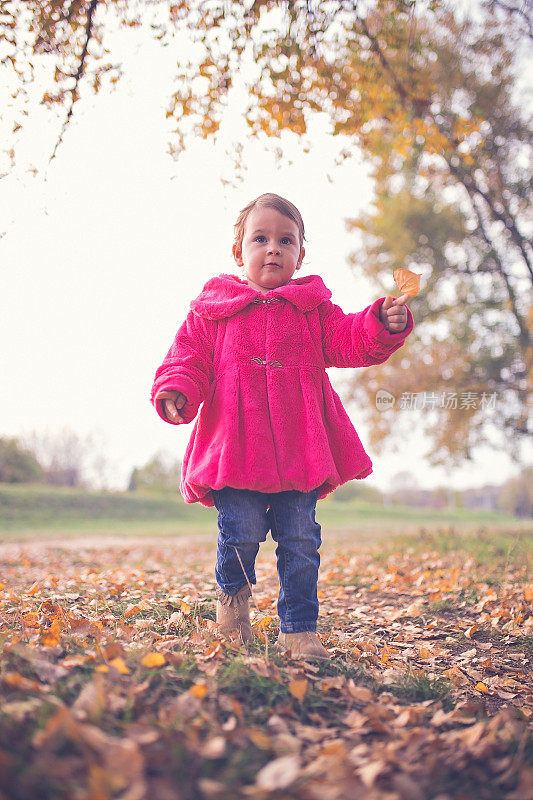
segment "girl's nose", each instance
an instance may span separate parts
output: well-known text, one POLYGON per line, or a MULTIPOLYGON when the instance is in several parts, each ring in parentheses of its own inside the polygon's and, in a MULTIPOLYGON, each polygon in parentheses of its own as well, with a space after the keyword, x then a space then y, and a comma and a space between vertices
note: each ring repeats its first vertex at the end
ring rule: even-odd
POLYGON ((270 253, 274 253, 274 252, 279 254, 280 250, 276 245, 272 244, 270 246, 269 244, 268 252, 270 253))

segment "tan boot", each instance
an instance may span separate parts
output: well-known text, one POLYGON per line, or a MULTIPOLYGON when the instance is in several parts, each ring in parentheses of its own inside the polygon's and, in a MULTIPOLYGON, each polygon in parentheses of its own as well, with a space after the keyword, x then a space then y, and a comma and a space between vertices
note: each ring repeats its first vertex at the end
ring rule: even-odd
POLYGON ((294 633, 284 633, 280 632, 277 641, 278 646, 285 652, 290 651, 292 658, 314 658, 329 659, 330 655, 318 638, 316 632, 312 631, 306 631, 294 633))
POLYGON ((221 588, 217 588, 216 622, 219 623, 220 630, 227 635, 232 636, 237 636, 243 643, 252 639, 253 635, 250 621, 249 600, 251 592, 247 584, 234 595, 228 595, 222 592, 221 588))

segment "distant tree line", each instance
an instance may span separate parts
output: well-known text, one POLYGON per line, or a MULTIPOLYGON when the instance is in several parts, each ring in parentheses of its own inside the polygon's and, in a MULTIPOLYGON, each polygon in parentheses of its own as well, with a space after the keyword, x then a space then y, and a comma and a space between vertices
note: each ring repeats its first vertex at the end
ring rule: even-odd
POLYGON ((160 453, 154 456, 144 467, 135 467, 132 471, 129 482, 128 491, 139 491, 137 490, 162 492, 167 491, 177 491, 181 473, 181 463, 178 459, 168 458, 164 454, 160 453))
POLYGON ((67 428, 55 433, 31 433, 22 438, 12 437, 0 437, 0 483, 41 483, 57 486, 88 488, 96 486, 104 487, 106 483, 106 474, 107 460, 102 451, 102 447, 90 436, 84 438, 67 428))
MULTIPOLYGON (((84 439, 68 428, 54 434, 30 434, 23 439, 15 437, 0 437, 0 483, 40 483, 56 486, 86 488, 94 488, 95 483, 105 489, 105 471, 107 460, 90 436, 84 439)), ((132 469, 128 484, 128 491, 148 491, 161 492, 177 490, 181 472, 181 461, 161 452, 153 456, 144 466, 132 469)))
MULTIPOLYGON (((434 489, 423 489, 417 486, 416 478, 408 471, 397 473, 390 491, 384 492, 358 481, 348 482, 337 489, 330 498, 336 502, 349 502, 355 499, 378 504, 399 504, 431 509, 458 508, 506 511, 518 517, 533 517, 533 466, 525 466, 519 474, 500 485, 490 484, 460 491, 441 486, 434 489)), ((64 432, 59 438, 34 437, 23 444, 17 438, 0 437, 0 483, 41 483, 58 486, 88 488, 84 475, 84 458, 87 444, 70 432, 64 432)), ((144 491, 160 493, 177 491, 181 474, 181 461, 160 451, 143 466, 132 468, 127 488, 129 492, 144 491)), ((99 459, 105 462, 105 458, 100 454, 99 459)))
POLYGON ((392 481, 393 487, 387 492, 380 492, 377 488, 366 486, 357 480, 343 485, 336 490, 333 496, 336 501, 347 502, 357 499, 375 503, 383 502, 388 505, 406 505, 420 508, 435 509, 463 508, 472 510, 505 511, 521 518, 533 517, 533 466, 525 466, 519 474, 500 485, 490 484, 479 487, 462 490, 457 490, 444 486, 440 486, 433 489, 418 488, 415 476, 408 472, 398 473, 392 481))

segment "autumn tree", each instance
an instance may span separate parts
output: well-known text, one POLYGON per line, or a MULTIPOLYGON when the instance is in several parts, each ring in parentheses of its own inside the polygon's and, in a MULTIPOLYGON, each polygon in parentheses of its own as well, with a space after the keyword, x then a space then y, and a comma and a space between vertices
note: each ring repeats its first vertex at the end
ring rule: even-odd
MULTIPOLYGON (((426 81, 414 59, 416 45, 414 12, 417 0, 381 0, 376 3, 346 2, 311 3, 303 0, 254 0, 247 4, 227 0, 215 2, 154 0, 140 4, 131 0, 13 0, 0 3, 0 59, 14 87, 9 107, 4 107, 3 116, 13 115, 14 144, 32 107, 30 87, 38 79, 43 86, 42 104, 57 109, 63 120, 54 155, 85 87, 90 87, 96 92, 120 79, 121 67, 106 46, 106 33, 117 26, 129 28, 147 25, 162 46, 179 43, 175 90, 170 95, 167 116, 175 119, 176 129, 170 152, 179 152, 189 136, 211 136, 216 134, 234 85, 245 85, 248 103, 241 111, 252 133, 276 137, 283 129, 304 135, 310 113, 326 111, 332 118, 334 132, 358 133, 364 147, 376 120, 393 114, 397 122, 412 115, 397 102, 398 86, 403 99, 405 91, 396 76, 390 76, 393 60, 410 87, 408 100, 425 107, 426 81)), ((442 3, 438 0, 422 3, 429 13, 442 3)), ((15 157, 15 146, 7 154, 15 157)))
MULTIPOLYGON (((333 135, 344 134, 348 153, 359 147, 374 164, 376 183, 376 216, 358 222, 364 237, 361 265, 370 278, 390 291, 384 279, 394 265, 419 265, 425 277, 423 294, 412 303, 419 325, 407 348, 371 375, 398 396, 427 387, 437 395, 441 390, 468 391, 486 399, 497 394, 496 408, 436 408, 428 432, 434 441, 433 460, 443 462, 468 457, 476 445, 486 440, 488 418, 504 435, 504 444, 516 457, 520 439, 529 434, 525 407, 531 388, 531 284, 533 280, 533 251, 531 245, 531 122, 526 105, 517 94, 516 74, 531 42, 533 12, 528 4, 493 0, 471 4, 472 18, 460 16, 457 3, 441 1, 381 0, 366 3, 342 0, 320 3, 260 0, 248 3, 153 0, 140 6, 128 0, 15 0, 1 4, 0 31, 3 64, 15 77, 13 104, 15 137, 28 107, 26 88, 38 67, 48 73, 50 85, 41 99, 64 115, 59 144, 85 84, 98 89, 119 79, 120 69, 105 46, 106 32, 114 23, 133 28, 146 22, 162 45, 182 42, 167 114, 177 124, 170 152, 177 155, 190 136, 215 136, 236 85, 246 89, 247 102, 240 111, 252 135, 277 138, 285 130, 304 137, 312 113, 327 114, 333 135)), ((371 411, 374 444, 385 441, 395 417, 371 411)), ((368 409, 373 390, 370 373, 360 375, 352 394, 368 409)))
POLYGON ((472 22, 459 25, 447 14, 433 39, 434 64, 432 105, 442 131, 451 136, 458 114, 478 120, 477 128, 456 152, 444 145, 440 153, 428 154, 423 141, 415 137, 407 154, 402 159, 383 135, 383 156, 375 158, 377 183, 374 211, 349 223, 362 234, 362 246, 350 257, 355 270, 362 270, 385 291, 391 291, 391 271, 406 264, 423 275, 423 292, 410 303, 418 323, 406 351, 377 368, 356 377, 350 395, 371 412, 373 444, 382 443, 398 420, 398 408, 413 419, 413 409, 422 408, 432 445, 429 460, 434 463, 457 462, 498 430, 502 435, 496 443, 518 458, 521 441, 532 432, 528 425, 528 402, 531 394, 532 356, 529 328, 532 320, 531 271, 532 250, 528 237, 531 191, 526 168, 532 161, 533 132, 527 114, 514 102, 514 55, 500 29, 484 26, 478 39, 472 22), (385 388, 398 399, 395 412, 380 413, 373 402, 377 388, 385 388))

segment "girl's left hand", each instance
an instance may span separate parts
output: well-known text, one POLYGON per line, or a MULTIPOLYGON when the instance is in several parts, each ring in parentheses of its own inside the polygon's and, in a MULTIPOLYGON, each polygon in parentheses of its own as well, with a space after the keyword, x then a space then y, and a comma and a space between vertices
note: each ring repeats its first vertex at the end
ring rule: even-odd
POLYGON ((404 294, 397 298, 391 296, 387 296, 381 306, 379 314, 380 320, 386 329, 392 333, 402 332, 405 328, 407 324, 407 310, 404 303, 409 299, 409 294, 404 294))

